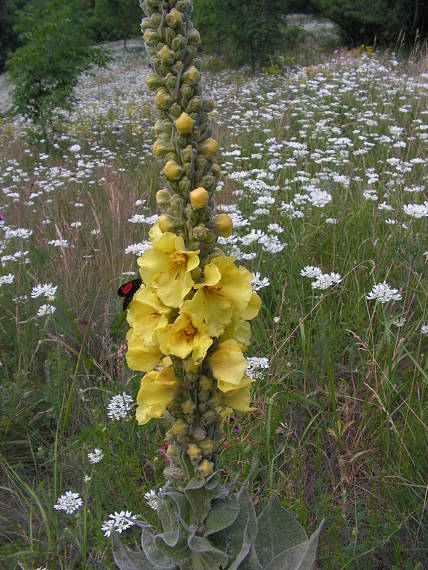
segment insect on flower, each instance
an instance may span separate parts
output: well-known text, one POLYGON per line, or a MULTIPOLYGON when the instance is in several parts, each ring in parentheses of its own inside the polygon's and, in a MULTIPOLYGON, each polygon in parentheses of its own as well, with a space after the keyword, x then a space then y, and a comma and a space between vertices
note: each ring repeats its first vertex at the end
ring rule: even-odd
POLYGON ((122 285, 118 290, 118 295, 124 298, 123 305, 123 311, 126 311, 134 295, 138 290, 142 284, 142 280, 140 278, 136 278, 122 285))

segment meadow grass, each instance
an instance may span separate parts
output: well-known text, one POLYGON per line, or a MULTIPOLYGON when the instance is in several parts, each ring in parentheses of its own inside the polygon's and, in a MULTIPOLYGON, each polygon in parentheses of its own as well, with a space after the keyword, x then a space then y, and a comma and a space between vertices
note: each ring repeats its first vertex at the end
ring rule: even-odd
MULTIPOLYGON (((268 362, 253 361, 254 411, 228 420, 220 464, 229 480, 244 480, 257 460, 251 491, 260 509, 274 493, 310 532, 324 516, 326 523, 320 539, 318 567, 325 569, 424 568, 428 564, 426 519, 426 401, 428 332, 427 277, 427 70, 424 60, 400 62, 393 57, 360 50, 333 54, 312 67, 283 68, 252 77, 226 69, 204 75, 217 106, 211 118, 222 150, 223 181, 216 201, 235 218, 235 234, 223 246, 256 273, 263 304, 260 317, 252 324, 253 340, 249 354, 268 362), (394 299, 384 303, 366 298, 374 285, 385 282, 396 290, 394 299), (315 278, 300 275, 305 266, 312 266, 315 278), (315 286, 318 275, 337 275, 315 286)), ((28 142, 30 126, 4 118, 0 134, 1 195, 0 344, 0 568, 113 568, 109 543, 100 528, 111 512, 128 510, 155 525, 156 518, 143 494, 162 485, 165 444, 161 425, 137 426, 132 410, 121 420, 110 419, 107 407, 111 397, 125 392, 135 398, 140 378, 128 369, 124 358, 125 327, 118 324, 121 306, 115 290, 136 271, 136 252, 142 250, 155 207, 154 194, 158 188, 159 167, 152 157, 154 110, 143 82, 148 63, 136 51, 123 55, 109 70, 80 82, 80 102, 71 118, 63 117, 59 137, 48 155, 28 142), (58 497, 70 489, 80 494, 84 505, 71 516, 53 509, 58 497), (53 295, 30 296, 34 287, 50 283, 58 288, 53 295), (102 448, 104 459, 91 465, 87 453, 102 448)), ((138 531, 130 528, 121 540, 138 543, 138 531)))

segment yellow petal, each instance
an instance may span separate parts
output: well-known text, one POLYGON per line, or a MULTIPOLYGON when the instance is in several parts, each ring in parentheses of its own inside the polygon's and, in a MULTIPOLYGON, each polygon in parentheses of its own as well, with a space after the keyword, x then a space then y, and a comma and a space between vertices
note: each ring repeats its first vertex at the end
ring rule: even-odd
POLYGON ((242 353, 240 346, 236 340, 231 339, 223 342, 218 345, 216 350, 209 360, 210 365, 214 376, 217 380, 227 382, 238 386, 241 380, 247 367, 247 362, 242 353))
POLYGON ((176 308, 180 306, 184 298, 192 288, 194 282, 190 274, 181 270, 177 266, 159 276, 157 283, 157 293, 162 302, 167 306, 176 308))
POLYGON ((196 289, 207 286, 207 287, 211 287, 218 284, 222 276, 220 271, 218 267, 213 263, 208 263, 204 268, 204 278, 203 282, 194 285, 195 290, 196 289))
POLYGON ((246 377, 244 377, 241 382, 241 385, 237 388, 232 389, 223 394, 223 401, 226 406, 233 409, 238 411, 245 412, 250 411, 250 388, 252 381, 246 377))
POLYGON ((163 252, 152 249, 148 249, 138 258, 137 263, 140 268, 140 274, 143 281, 146 285, 151 285, 161 273, 167 274, 173 264, 169 256, 163 252))
POLYGON ((138 291, 134 296, 129 306, 127 313, 127 320, 129 324, 134 330, 135 334, 143 338, 147 343, 152 341, 154 331, 160 328, 164 328, 168 323, 167 316, 170 312, 171 308, 164 305, 160 300, 152 288, 146 287, 138 291))
POLYGON ((262 303, 261 299, 257 293, 253 292, 250 298, 249 302, 247 306, 239 315, 242 319, 247 320, 251 320, 255 318, 258 314, 262 303))
POLYGON ((160 371, 152 371, 146 374, 142 379, 139 391, 137 397, 137 406, 136 417, 139 424, 146 424, 150 419, 161 417, 167 407, 173 400, 178 386, 178 382, 174 374, 173 367, 165 368, 160 371))
POLYGON ((127 335, 128 349, 126 355, 127 364, 133 370, 146 372, 154 369, 159 363, 163 355, 157 343, 146 343, 142 338, 137 336, 131 328, 127 335))
POLYGON ((248 322, 247 322, 242 319, 233 319, 224 332, 220 339, 221 343, 226 340, 232 339, 236 340, 239 344, 242 351, 245 351, 250 343, 251 337, 251 328, 248 322))

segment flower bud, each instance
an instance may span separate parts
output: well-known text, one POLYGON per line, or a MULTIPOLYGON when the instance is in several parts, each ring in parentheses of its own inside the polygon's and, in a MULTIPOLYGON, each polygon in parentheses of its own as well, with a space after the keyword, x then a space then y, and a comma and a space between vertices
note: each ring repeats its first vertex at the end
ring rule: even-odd
POLYGON ((206 207, 208 203, 209 199, 209 194, 206 189, 202 187, 198 187, 190 193, 190 198, 191 204, 194 209, 200 209, 206 207))
POLYGON ((213 111, 214 107, 214 102, 211 100, 204 100, 203 105, 203 110, 207 113, 209 113, 213 111))
POLYGON ((201 40, 199 31, 195 28, 193 28, 190 32, 188 36, 188 43, 192 45, 199 45, 201 40))
POLYGON ((182 161, 183 163, 187 163, 191 162, 193 152, 193 148, 191 145, 187 145, 186 148, 181 151, 181 155, 182 161))
POLYGON ((176 103, 173 103, 170 108, 169 111, 170 115, 177 118, 179 117, 182 111, 182 109, 180 105, 176 103))
POLYGON ((159 88, 163 86, 163 82, 161 77, 158 74, 154 73, 148 73, 146 77, 146 84, 147 86, 150 90, 154 90, 159 88))
POLYGON ((186 196, 190 192, 191 186, 191 182, 187 176, 186 176, 182 178, 179 183, 179 189, 182 194, 186 196))
POLYGON ((192 231, 192 235, 195 239, 199 241, 203 241, 207 238, 208 232, 207 228, 202 224, 198 224, 200 225, 195 226, 192 231))
POLYGON ((191 443, 192 444, 189 444, 187 449, 187 453, 192 462, 198 462, 201 458, 201 451, 199 447, 195 444, 191 443))
POLYGON ((168 93, 167 93, 165 89, 159 89, 156 94, 155 97, 155 102, 156 106, 160 109, 165 110, 169 108, 172 102, 172 100, 168 93))
POLYGON ((185 38, 181 35, 177 35, 173 40, 171 46, 174 52, 178 53, 179 52, 185 47, 186 43, 186 42, 185 38))
POLYGON ((175 125, 178 131, 183 134, 187 134, 191 132, 193 128, 194 122, 194 121, 190 116, 190 115, 185 112, 183 112, 180 116, 175 122, 175 125))
POLYGON ((184 414, 190 414, 195 410, 196 406, 196 404, 190 400, 187 400, 181 404, 181 407, 184 414))
POLYGON ((205 390, 209 391, 212 387, 213 384, 210 378, 204 375, 202 377, 201 375, 199 382, 199 386, 201 390, 205 390))
POLYGON ((168 153, 169 152, 171 152, 172 148, 169 144, 167 145, 158 139, 154 144, 153 147, 153 152, 156 157, 161 157, 168 153))
POLYGON ((192 66, 192 67, 188 68, 183 74, 182 78, 183 82, 188 84, 190 85, 194 85, 198 82, 200 74, 196 67, 192 66))
POLYGON ((202 101, 200 97, 199 96, 195 96, 190 99, 190 100, 186 108, 186 112, 190 114, 191 113, 195 113, 199 112, 202 108, 202 101))
POLYGON ((212 138, 207 138, 200 144, 198 150, 200 154, 207 157, 211 157, 215 156, 218 152, 218 148, 219 148, 218 144, 216 140, 212 138))
POLYGON ((199 446, 201 450, 202 450, 204 454, 209 454, 213 452, 214 446, 214 441, 211 439, 206 439, 204 440, 199 442, 199 446))
POLYGON ((179 180, 181 177, 183 173, 183 169, 173 160, 169 160, 166 164, 164 168, 164 173, 168 180, 179 180))
POLYGON ((172 225, 172 222, 169 216, 162 214, 164 215, 159 216, 158 221, 157 219, 158 226, 162 233, 167 232, 171 229, 172 225))
POLYGON ((161 38, 157 32, 148 29, 144 32, 143 37, 144 41, 148 44, 150 45, 154 45, 155 44, 161 40, 161 38))
POLYGON ((165 45, 158 53, 158 57, 160 58, 163 63, 170 65, 174 63, 175 59, 174 52, 171 50, 165 45))
POLYGON ((229 237, 232 232, 233 225, 231 217, 227 214, 218 214, 214 220, 214 228, 217 234, 222 237, 229 237))
POLYGON ((193 429, 191 433, 192 437, 197 441, 200 441, 205 440, 206 436, 206 433, 204 429, 200 427, 196 427, 198 428, 193 429))
POLYGON ((156 194, 156 203, 158 207, 164 207, 170 204, 171 200, 171 197, 167 189, 164 188, 159 190, 156 194))
POLYGON ((177 80, 176 76, 172 73, 168 73, 166 77, 165 76, 165 81, 167 88, 171 91, 175 89, 176 84, 177 80))
POLYGON ((177 448, 173 445, 169 445, 167 449, 167 456, 170 458, 174 458, 178 457, 177 448))
POLYGON ((198 471, 205 477, 207 477, 213 473, 214 469, 214 463, 205 459, 201 461, 201 462, 198 466, 198 471))
POLYGON ((207 189, 207 190, 212 191, 215 189, 216 183, 216 178, 209 174, 204 176, 201 180, 201 185, 207 189))
POLYGON ((171 428, 174 435, 178 437, 182 436, 186 434, 188 429, 188 425, 184 420, 180 419, 179 419, 174 422, 174 423, 171 428))
POLYGON ((182 22, 182 14, 181 12, 174 8, 173 8, 166 17, 166 23, 173 28, 175 28, 179 26, 182 22))
POLYGON ((216 177, 217 181, 220 177, 222 172, 221 169, 220 165, 216 163, 214 163, 215 164, 212 164, 211 168, 213 175, 216 177))

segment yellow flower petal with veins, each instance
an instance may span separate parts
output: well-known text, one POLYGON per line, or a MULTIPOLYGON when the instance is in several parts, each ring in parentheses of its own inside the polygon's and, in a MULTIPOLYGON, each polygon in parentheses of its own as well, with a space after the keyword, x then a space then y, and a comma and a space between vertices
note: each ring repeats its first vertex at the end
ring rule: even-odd
POLYGON ((238 387, 234 386, 228 390, 223 390, 223 403, 228 407, 241 412, 246 412, 251 410, 250 405, 250 387, 253 381, 244 376, 241 381, 240 385, 238 387))
POLYGON ((147 342, 152 342, 153 334, 156 330, 167 327, 168 322, 167 317, 171 311, 171 307, 166 307, 159 299, 153 289, 149 287, 145 287, 140 289, 134 296, 129 306, 127 313, 127 320, 129 324, 133 329, 135 334, 142 338, 147 342))
POLYGON ((206 323, 209 334, 214 337, 221 336, 233 317, 249 320, 255 317, 260 307, 258 304, 259 298, 253 291, 251 286, 252 274, 242 266, 236 267, 234 257, 215 257, 204 268, 204 278, 202 282, 194 284, 194 288, 198 290, 192 300, 185 302, 187 311, 201 319, 206 323))
POLYGON ((241 350, 239 343, 235 339, 230 339, 218 344, 216 350, 209 359, 209 363, 214 376, 218 381, 218 386, 221 391, 220 382, 227 388, 227 385, 239 386, 247 366, 247 362, 241 350))
POLYGON ((146 372, 154 369, 159 363, 164 356, 156 342, 145 342, 143 338, 136 335, 134 330, 130 329, 127 334, 128 349, 126 355, 127 364, 133 370, 146 372))
POLYGON ((182 237, 169 232, 165 232, 153 241, 153 249, 146 250, 138 260, 141 278, 145 284, 154 287, 160 300, 169 307, 178 307, 191 289, 194 283, 190 273, 194 269, 199 265, 198 251, 188 251, 185 247, 184 241, 182 237))
POLYGON ((226 340, 232 339, 236 340, 239 344, 242 351, 244 352, 250 343, 251 337, 251 329, 250 324, 242 319, 233 319, 229 325, 228 325, 220 339, 220 343, 226 340))
POLYGON ((137 397, 137 402, 136 419, 140 425, 147 423, 150 419, 161 417, 167 407, 173 400, 178 386, 178 382, 176 378, 172 366, 158 371, 152 371, 148 373, 142 378, 140 388, 137 397))
POLYGON ((177 317, 176 321, 164 329, 158 331, 157 336, 161 350, 164 354, 173 355, 183 359, 192 354, 193 361, 199 363, 206 355, 208 349, 214 340, 208 334, 204 324, 194 319, 189 315, 183 312, 177 317))

